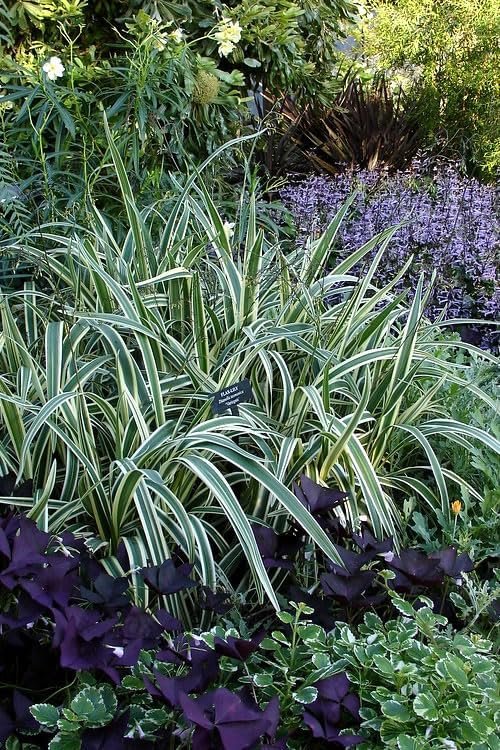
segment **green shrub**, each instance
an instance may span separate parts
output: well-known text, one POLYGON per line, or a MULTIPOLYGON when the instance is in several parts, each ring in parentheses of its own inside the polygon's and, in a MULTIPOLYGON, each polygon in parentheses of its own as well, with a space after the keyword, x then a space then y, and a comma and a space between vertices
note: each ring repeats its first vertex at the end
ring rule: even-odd
POLYGON ((362 723, 360 732, 367 737, 367 742, 360 746, 364 750, 391 748, 399 750, 422 750, 447 748, 455 750, 494 750, 498 745, 498 693, 497 658, 492 655, 493 643, 478 636, 452 632, 445 617, 434 613, 423 597, 415 607, 393 595, 393 602, 404 617, 383 623, 376 615, 368 614, 356 635, 347 627, 340 627, 338 636, 333 643, 333 658, 338 657, 339 669, 344 669, 360 694, 362 723))
POLYGON ((6 182, 16 187, 23 199, 23 206, 33 212, 35 222, 60 216, 84 221, 90 199, 106 211, 116 209, 116 184, 107 171, 109 156, 100 110, 105 109, 115 134, 115 141, 131 177, 138 202, 153 202, 167 187, 168 170, 185 169, 188 162, 204 158, 240 128, 245 117, 241 96, 244 80, 238 71, 222 71, 218 59, 201 57, 184 37, 178 38, 170 25, 161 23, 142 12, 125 23, 116 41, 110 40, 107 48, 81 45, 78 29, 61 24, 58 38, 49 44, 43 40, 19 48, 14 56, 4 51, 5 69, 1 122, 3 147, 0 163, 6 182), (210 98, 200 96, 200 80, 204 77, 212 82, 210 98))
MULTIPOLYGON (((148 206, 171 189, 168 175, 200 161, 249 125, 248 89, 263 85, 275 91, 292 90, 298 95, 326 97, 335 79, 331 71, 339 55, 334 45, 355 16, 355 5, 348 0, 332 3, 248 1, 224 3, 208 0, 192 3, 178 3, 114 0, 92 3, 81 0, 46 0, 36 3, 20 0, 10 5, 0 0, 0 177, 8 188, 6 204, 2 193, 0 208, 4 227, 22 227, 61 217, 85 223, 90 199, 103 210, 117 211, 115 184, 108 171, 109 155, 101 126, 100 109, 105 109, 115 134, 115 141, 128 171, 138 203, 148 206)), ((225 151, 225 167, 232 163, 230 151, 225 151)))
POLYGON ((350 23, 357 19, 358 4, 352 0, 338 0, 334 3, 305 0, 229 0, 223 3, 218 0, 202 0, 172 3, 164 0, 107 0, 97 3, 88 3, 84 0, 47 0, 37 3, 17 1, 8 10, 4 0, 0 4, 0 17, 8 39, 28 44, 31 39, 57 43, 60 26, 80 28, 82 46, 94 43, 101 52, 111 49, 116 42, 115 30, 121 28, 123 20, 136 14, 142 20, 147 14, 156 19, 182 28, 190 39, 197 38, 195 51, 217 58, 221 40, 210 33, 223 18, 238 23, 242 36, 227 47, 224 56, 244 72, 248 83, 258 81, 275 91, 282 89, 323 96, 328 88, 332 69, 339 57, 336 45, 339 38, 345 37, 350 23))
POLYGON ((499 8, 497 0, 398 0, 374 0, 368 5, 372 11, 361 28, 360 39, 363 51, 373 65, 382 70, 389 70, 408 84, 418 101, 422 125, 432 139, 442 141, 452 152, 459 153, 470 163, 492 176, 500 164, 498 130, 500 92, 498 74, 499 61, 497 40, 500 32, 499 8))

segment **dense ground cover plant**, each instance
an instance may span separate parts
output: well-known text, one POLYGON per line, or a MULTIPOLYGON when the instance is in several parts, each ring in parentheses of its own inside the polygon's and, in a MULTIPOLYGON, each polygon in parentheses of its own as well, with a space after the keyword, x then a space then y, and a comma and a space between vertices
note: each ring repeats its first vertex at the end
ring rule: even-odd
MULTIPOLYGON (((357 555, 343 547, 342 558, 348 569, 337 568, 351 585, 357 557, 365 563, 376 556, 391 569, 378 575, 394 618, 385 623, 371 610, 358 628, 334 622, 318 625, 319 603, 308 593, 313 605, 286 603, 286 610, 263 617, 258 609, 261 626, 254 634, 226 594, 200 589, 190 577, 192 567, 176 559, 113 579, 82 541, 67 533, 58 538, 46 534, 24 517, 9 515, 0 521, 0 576, 2 679, 0 686, 0 743, 11 750, 41 747, 89 750, 96 748, 197 748, 201 750, 248 750, 356 747, 404 747, 410 735, 418 748, 431 737, 431 743, 446 739, 462 748, 465 742, 494 741, 495 661, 487 639, 450 632, 444 616, 432 613, 433 601, 421 597, 414 609, 410 602, 417 591, 408 574, 428 589, 445 573, 454 577, 471 568, 467 557, 446 549, 430 559, 410 551, 389 557, 390 543, 377 543, 367 530, 354 537, 365 552, 357 555), (181 589, 195 591, 200 604, 218 617, 213 628, 189 631, 163 607, 181 589), (149 613, 133 605, 131 581, 137 575, 155 595, 149 613), (439 696, 446 702, 437 713, 439 696), (485 718, 481 724, 476 720, 479 710, 485 718), (397 695, 389 695, 395 683, 397 695)), ((328 509, 342 498, 304 479, 296 492, 324 522, 332 522, 328 509)), ((118 554, 127 571, 126 549, 118 554)))
POLYGON ((383 71, 391 71, 392 77, 407 84, 419 107, 422 126, 426 130, 431 141, 438 141, 440 147, 458 154, 474 168, 493 178, 499 165, 499 144, 496 123, 498 119, 498 48, 490 42, 498 36, 498 0, 442 0, 438 3, 428 0, 373 1, 366 4, 369 11, 359 29, 360 45, 370 64, 383 71))
MULTIPOLYGON (((473 323, 466 326, 465 333, 472 342, 498 347, 495 325, 499 316, 498 251, 498 215, 495 189, 463 175, 451 164, 415 160, 409 169, 391 175, 383 171, 359 171, 345 172, 331 178, 313 177, 306 181, 286 187, 281 194, 293 216, 301 245, 311 232, 321 232, 354 188, 359 190, 352 214, 342 225, 336 248, 337 258, 345 258, 357 247, 386 226, 401 223, 390 244, 377 273, 379 283, 384 284, 397 273, 410 257, 414 256, 413 263, 397 284, 396 291, 415 287, 420 273, 424 272, 428 279, 434 270, 438 276, 426 311, 434 320, 443 315, 448 320, 477 318, 489 321, 494 325, 477 329, 473 323)), ((362 273, 364 267, 360 263, 356 269, 362 273)), ((361 263, 369 263, 369 255, 361 263)), ((454 327, 461 329, 458 321, 454 327)))
POLYGON ((449 748, 476 750, 496 747, 498 743, 498 676, 495 672, 497 659, 491 655, 494 644, 486 639, 453 632, 444 616, 433 613, 430 602, 422 596, 415 606, 393 595, 393 603, 405 617, 384 623, 376 615, 367 614, 357 634, 347 627, 340 627, 333 645, 333 653, 339 660, 339 667, 346 670, 360 697, 362 722, 360 731, 368 740, 360 747, 372 750, 382 747, 410 750, 449 748))
POLYGON ((54 225, 26 235, 8 248, 34 267, 38 281, 2 298, 1 457, 3 471, 34 483, 18 502, 55 532, 72 530, 115 553, 122 539, 137 567, 161 563, 177 543, 204 583, 213 588, 217 580, 237 581, 238 590, 264 590, 276 607, 275 592, 259 554, 248 519, 285 527, 290 514, 332 560, 338 555, 325 531, 288 488, 303 470, 349 494, 343 512, 353 525, 366 512, 378 537, 401 534, 403 504, 409 495, 443 522, 451 518, 450 488, 462 484, 476 501, 482 499, 477 489, 438 463, 431 445, 434 435, 445 435, 468 448, 470 438, 498 451, 498 442, 486 431, 452 419, 435 397, 444 382, 463 385, 492 407, 493 399, 463 376, 463 367, 436 355, 447 346, 423 317, 426 295, 420 281, 411 306, 403 304, 405 294, 391 295, 400 275, 380 289, 370 286, 393 232, 386 229, 324 275, 348 201, 321 238, 290 253, 257 225, 254 197, 242 192, 239 216, 221 217, 200 177, 189 178, 164 220, 158 211, 139 211, 118 150, 108 129, 109 147, 116 169, 131 230, 125 237, 115 236, 109 223, 94 209, 91 229, 54 225), (242 407, 238 416, 210 417, 211 393, 246 376, 254 386, 255 404, 242 407), (379 250, 361 281, 350 270, 377 245, 379 250), (420 395, 410 405, 403 402, 410 388, 420 395), (415 456, 423 450, 426 459, 415 468, 415 456))

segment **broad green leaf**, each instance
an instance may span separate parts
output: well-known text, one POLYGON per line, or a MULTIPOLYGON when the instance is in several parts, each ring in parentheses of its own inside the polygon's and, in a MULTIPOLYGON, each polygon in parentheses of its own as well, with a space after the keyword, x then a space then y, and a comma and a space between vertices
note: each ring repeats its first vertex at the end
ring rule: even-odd
POLYGON ((318 693, 317 687, 312 686, 307 687, 303 687, 296 691, 292 693, 292 695, 295 701, 302 704, 309 704, 313 702, 317 699, 318 693))
POLYGON ((30 711, 34 718, 43 726, 52 729, 56 727, 59 716, 59 709, 50 704, 38 703, 40 704, 34 704, 30 707, 30 711))
POLYGON ((381 710, 384 716, 398 722, 406 722, 410 720, 411 716, 406 706, 396 700, 387 700, 381 704, 381 710))
POLYGON ((437 721, 440 716, 439 710, 433 696, 425 693, 421 693, 416 696, 413 702, 413 709, 415 713, 428 721, 437 721))

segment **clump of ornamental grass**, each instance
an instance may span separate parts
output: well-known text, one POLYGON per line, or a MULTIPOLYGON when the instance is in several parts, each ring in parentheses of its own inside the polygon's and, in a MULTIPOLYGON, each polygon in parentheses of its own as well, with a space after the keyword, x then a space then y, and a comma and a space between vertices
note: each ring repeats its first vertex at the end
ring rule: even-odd
MULTIPOLYGON (((217 151, 182 186, 163 219, 159 210, 139 211, 126 171, 106 119, 103 123, 131 230, 122 238, 94 207, 91 231, 76 225, 70 237, 59 224, 28 234, 7 247, 39 271, 36 281, 0 300, 3 335, 0 339, 0 457, 17 481, 32 480, 32 491, 15 501, 53 533, 72 530, 116 557, 121 542, 128 546, 132 568, 161 565, 176 544, 208 588, 223 580, 278 608, 277 582, 271 580, 251 529, 251 521, 279 527, 292 518, 322 553, 341 565, 339 553, 321 524, 289 488, 301 473, 347 494, 345 505, 337 511, 355 525, 362 514, 369 518, 376 537, 401 539, 407 495, 446 525, 450 521, 451 490, 457 483, 477 501, 479 492, 436 460, 431 444, 439 434, 471 450, 473 439, 498 452, 499 443, 490 432, 451 418, 437 392, 447 382, 466 388, 494 409, 492 399, 464 375, 462 364, 439 356, 448 345, 424 316, 428 293, 420 279, 412 303, 392 292, 398 275, 382 290, 371 283, 384 258, 395 229, 385 229, 332 268, 336 238, 353 199, 345 202, 324 234, 307 245, 307 252, 292 251, 258 220, 255 194, 242 191, 237 214, 220 213, 201 174, 217 156, 217 151), (254 397, 239 406, 239 414, 212 414, 213 394, 247 377, 254 397), (378 251, 363 275, 351 270, 377 246, 378 251)), ((184 613, 184 596, 171 609, 175 617, 184 613)), ((492 355, 475 351, 482 360, 492 355)))

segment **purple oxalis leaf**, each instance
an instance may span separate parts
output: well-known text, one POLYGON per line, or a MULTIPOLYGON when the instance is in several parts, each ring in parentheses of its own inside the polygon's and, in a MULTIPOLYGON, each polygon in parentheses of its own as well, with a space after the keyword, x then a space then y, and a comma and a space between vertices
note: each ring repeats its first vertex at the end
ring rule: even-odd
POLYGON ((229 636, 224 640, 218 637, 214 638, 214 649, 217 654, 230 657, 240 661, 244 661, 253 653, 257 650, 265 635, 265 631, 261 630, 249 640, 229 636))
POLYGON ((102 621, 100 613, 90 610, 83 610, 76 606, 67 607, 64 614, 57 610, 53 610, 56 625, 53 642, 53 646, 60 648, 60 663, 62 667, 78 671, 89 669, 101 669, 115 681, 119 681, 118 674, 111 664, 114 652, 107 646, 107 638, 113 639, 113 629, 117 621, 116 616, 102 621))
POLYGON ((201 608, 215 613, 221 615, 226 614, 231 609, 230 594, 224 591, 219 592, 215 592, 206 586, 200 586, 200 592, 199 604, 201 608))
POLYGON ((327 568, 333 572, 341 574, 341 575, 346 573, 353 574, 357 573, 361 568, 364 565, 372 560, 377 554, 375 550, 365 551, 361 553, 357 553, 336 544, 334 546, 344 566, 340 566, 329 560, 327 560, 327 568))
POLYGON ((391 569, 396 572, 396 578, 389 581, 389 585, 396 590, 401 591, 410 591, 416 586, 437 586, 442 584, 444 576, 438 560, 429 558, 423 553, 417 550, 411 549, 400 551, 399 555, 393 556, 388 566, 391 569))
POLYGON ((35 732, 39 729, 39 725, 32 715, 29 709, 33 702, 17 689, 12 690, 12 707, 10 711, 0 707, 0 742, 3 743, 7 740, 9 736, 15 732, 25 733, 26 732, 35 732))
POLYGON ((185 563, 176 567, 172 559, 167 559, 161 565, 144 568, 140 571, 145 582, 155 591, 159 594, 166 595, 173 594, 185 589, 191 588, 197 585, 195 581, 188 577, 192 570, 193 565, 185 563))
POLYGON ((252 704, 246 699, 224 688, 219 688, 194 700, 185 695, 180 695, 181 706, 186 717, 195 727, 192 739, 192 750, 250 750, 264 735, 274 737, 279 719, 279 703, 277 698, 272 699, 264 710, 260 710, 256 704, 252 704))
POLYGON ((470 572, 474 569, 474 565, 471 559, 467 553, 458 554, 454 547, 447 548, 430 554, 429 558, 438 561, 440 567, 446 575, 456 580, 461 578, 462 573, 466 573, 470 572))
POLYGON ((389 537, 380 541, 376 539, 370 531, 366 528, 362 530, 361 534, 353 534, 352 539, 363 552, 372 551, 379 554, 382 553, 388 553, 393 550, 394 544, 392 537, 389 537))
POLYGON ((320 578, 321 586, 326 596, 330 596, 340 600, 349 604, 358 603, 363 593, 370 587, 377 575, 375 571, 362 571, 351 575, 347 573, 323 573, 320 578))
POLYGON ((161 698, 170 706, 179 706, 181 694, 197 693, 206 689, 217 677, 219 673, 218 655, 204 643, 193 638, 176 639, 179 650, 170 648, 157 654, 158 660, 185 666, 189 671, 185 674, 178 677, 168 677, 155 670, 155 685, 148 678, 144 678, 146 688, 151 695, 161 698))
POLYGON ((126 577, 116 578, 103 572, 93 581, 93 591, 81 585, 80 590, 82 598, 91 603, 102 607, 106 609, 121 609, 129 603, 129 598, 126 593, 129 587, 129 583, 126 577))
POLYGON ((105 727, 93 729, 87 729, 82 733, 81 750, 154 750, 160 750, 161 747, 167 748, 167 744, 160 744, 147 740, 127 738, 128 716, 128 711, 105 727))
POLYGON ((345 673, 342 673, 315 683, 318 693, 316 700, 306 706, 304 712, 304 721, 311 730, 314 737, 323 739, 334 746, 347 747, 359 744, 364 740, 360 737, 353 735, 339 735, 339 726, 343 709, 348 712, 357 723, 360 721, 359 712, 360 703, 358 697, 350 691, 350 683, 345 673))
POLYGON ((334 508, 345 503, 349 494, 335 489, 331 489, 318 484, 305 475, 300 476, 300 487, 295 482, 293 486, 293 491, 299 501, 310 511, 312 515, 320 515, 329 512, 334 508))

